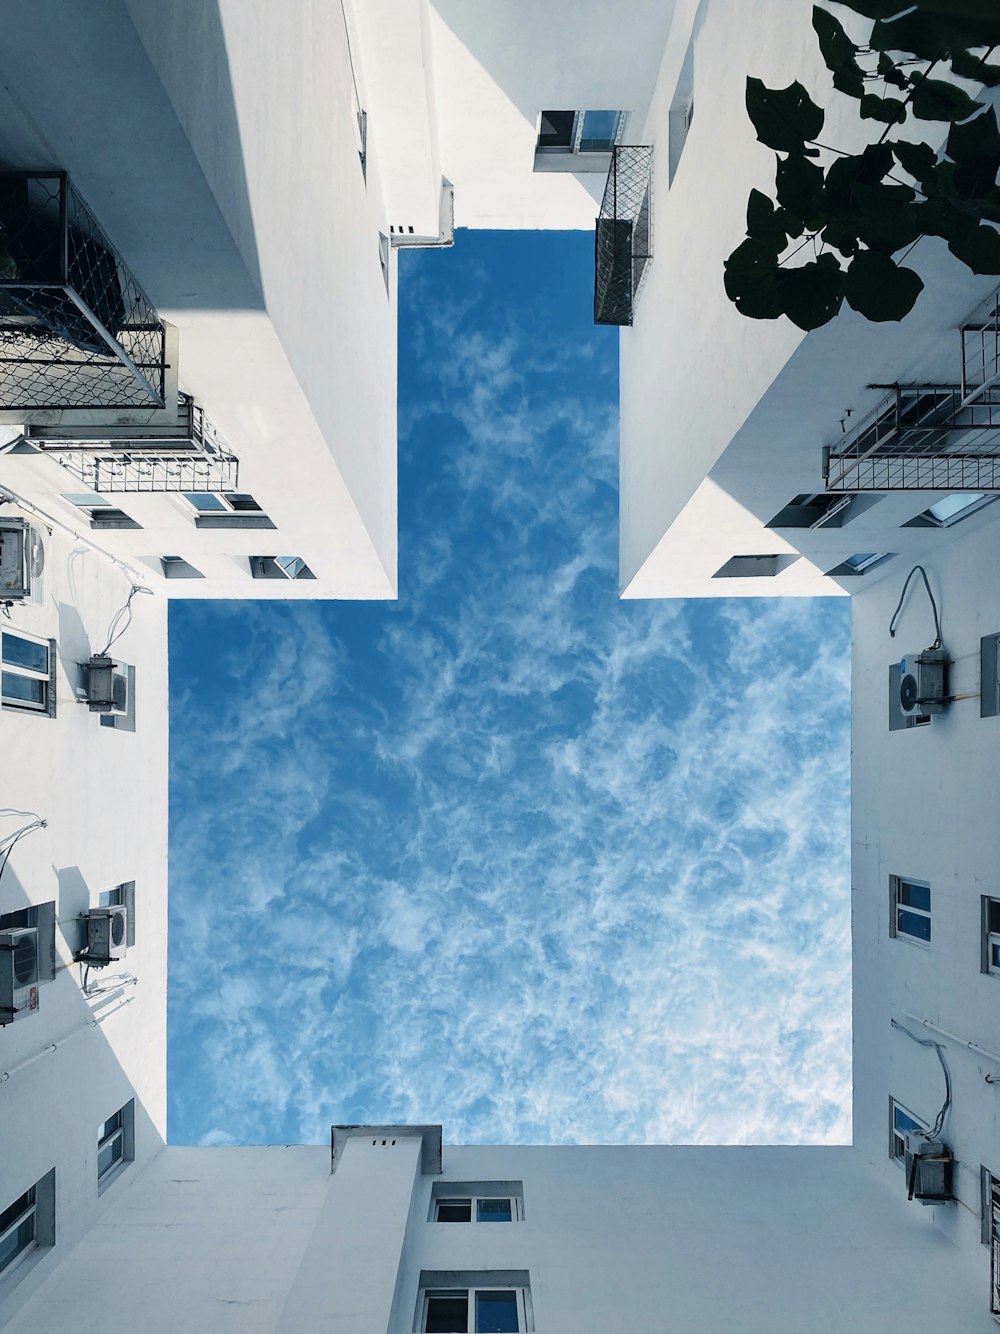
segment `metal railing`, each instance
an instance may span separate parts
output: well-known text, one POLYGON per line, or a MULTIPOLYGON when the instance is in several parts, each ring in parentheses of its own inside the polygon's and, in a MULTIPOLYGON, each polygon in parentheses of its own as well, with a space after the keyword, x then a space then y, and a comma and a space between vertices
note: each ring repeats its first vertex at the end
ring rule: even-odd
POLYGON ((824 477, 828 491, 843 492, 911 490, 1000 492, 1000 292, 993 294, 962 327, 962 384, 882 386, 891 391, 874 412, 865 417, 837 446, 824 451, 824 477))
POLYGON ((167 336, 162 321, 90 210, 65 173, 0 173, 0 409, 82 409, 164 407, 167 336))
POLYGON ((223 492, 239 490, 239 461, 200 406, 188 393, 178 395, 178 425, 170 428, 120 428, 116 431, 87 429, 76 432, 57 428, 27 427, 25 437, 96 493, 185 492, 223 492))
POLYGON ((632 324, 636 300, 652 255, 650 201, 652 150, 649 146, 623 145, 612 149, 612 159, 595 233, 595 272, 594 323, 627 326, 632 324))

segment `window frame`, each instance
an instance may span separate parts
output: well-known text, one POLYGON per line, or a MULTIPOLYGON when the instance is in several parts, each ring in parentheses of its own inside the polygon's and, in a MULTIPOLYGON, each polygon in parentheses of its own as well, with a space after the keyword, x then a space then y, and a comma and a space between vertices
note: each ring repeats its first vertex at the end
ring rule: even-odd
POLYGON ((8 1261, 0 1267, 0 1281, 4 1280, 39 1247, 37 1185, 32 1185, 28 1190, 14 1200, 7 1210, 19 1204, 21 1200, 26 1200, 27 1204, 0 1233, 0 1246, 29 1219, 31 1224, 31 1233, 26 1243, 20 1247, 8 1261))
POLYGON ((932 887, 930 883, 921 881, 913 877, 893 875, 890 878, 890 921, 889 930, 890 938, 902 939, 926 949, 931 947, 933 936, 933 910, 932 887), (901 892, 905 885, 927 890, 928 901, 932 906, 925 909, 903 902, 901 892), (928 925, 928 934, 926 939, 908 930, 900 924, 900 918, 903 913, 926 920, 928 925))
POLYGON ((898 1162, 901 1166, 905 1165, 905 1137, 906 1129, 922 1130, 926 1131, 930 1128, 923 1120, 917 1117, 904 1105, 890 1095, 889 1104, 889 1156, 892 1161, 898 1162), (898 1111, 915 1124, 902 1130, 898 1129, 896 1123, 896 1115, 898 1111), (897 1139, 901 1150, 897 1153, 897 1139))
POLYGON ((535 148, 536 159, 552 157, 593 159, 602 156, 609 157, 614 148, 621 144, 629 113, 625 109, 587 107, 583 108, 546 108, 539 111, 536 125, 535 148), (542 119, 549 111, 573 112, 573 119, 569 144, 541 144, 539 140, 542 132, 542 119), (582 148, 586 116, 596 112, 606 112, 615 116, 614 130, 610 142, 602 141, 602 146, 597 148, 582 148))
POLYGON ((55 716, 56 693, 55 689, 57 652, 56 640, 35 635, 18 628, 14 629, 4 626, 0 631, 0 708, 32 714, 41 714, 51 717, 55 716), (4 640, 9 637, 45 647, 47 651, 47 670, 43 672, 3 661, 4 640), (29 701, 6 695, 3 690, 3 679, 6 675, 44 682, 44 702, 29 701))
POLYGON ((525 1286, 498 1283, 494 1284, 482 1283, 463 1287, 447 1288, 434 1286, 424 1289, 421 1295, 419 1331, 426 1334, 428 1328, 429 1306, 432 1298, 446 1296, 456 1298, 464 1295, 467 1300, 465 1331, 448 1331, 447 1334, 478 1334, 476 1320, 478 1295, 488 1293, 511 1293, 515 1295, 518 1325, 517 1334, 527 1334, 532 1328, 529 1288, 525 1286))
POLYGON ((981 895, 981 970, 983 974, 1000 977, 1000 930, 990 930, 990 908, 994 905, 1000 912, 1000 898, 987 895, 981 895), (998 962, 994 963, 992 957, 994 948, 997 952, 998 962))
POLYGON ((97 1191, 99 1196, 134 1160, 134 1099, 130 1099, 98 1127, 97 1147, 97 1191), (109 1145, 119 1149, 103 1172, 100 1167, 101 1152, 109 1145))
POLYGON ((514 1222, 521 1221, 521 1208, 520 1199, 517 1195, 500 1193, 486 1194, 474 1193, 436 1196, 434 1202, 432 1221, 448 1223, 463 1222, 477 1223, 485 1221, 514 1222), (502 1202, 508 1203, 510 1214, 510 1219, 484 1220, 479 1215, 479 1206, 484 1202, 502 1202), (470 1220, 449 1220, 440 1218, 440 1211, 442 1206, 469 1205, 470 1220))

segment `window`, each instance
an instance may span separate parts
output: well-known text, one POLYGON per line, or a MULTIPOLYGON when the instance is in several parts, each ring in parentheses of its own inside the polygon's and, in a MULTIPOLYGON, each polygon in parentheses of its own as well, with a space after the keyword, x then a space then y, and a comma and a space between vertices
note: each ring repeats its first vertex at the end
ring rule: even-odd
POLYGON ((165 578, 181 579, 186 578, 204 578, 203 574, 181 557, 176 555, 162 556, 160 560, 162 573, 165 578))
POLYGON ((427 1334, 517 1334, 530 1328, 526 1303, 526 1289, 513 1287, 473 1288, 428 1290, 424 1293, 423 1318, 419 1328, 427 1334))
POLYGON ((100 1194, 134 1157, 134 1100, 130 1100, 127 1104, 104 1122, 98 1129, 97 1179, 100 1194))
POLYGON ((540 113, 535 155, 535 170, 605 171, 610 151, 620 142, 627 115, 621 110, 595 109, 591 110, 545 110, 540 113))
POLYGON ((0 1211, 0 1284, 4 1284, 14 1270, 32 1258, 38 1258, 39 1249, 54 1244, 55 1175, 54 1169, 0 1211))
POLYGON ((226 492, 222 493, 206 492, 182 493, 184 499, 196 513, 195 526, 201 528, 261 528, 274 529, 275 525, 264 513, 252 495, 245 493, 226 492))
POLYGON ((668 113, 668 185, 672 185, 694 117, 694 36, 692 34, 668 113))
POLYGON ((743 555, 731 557, 712 577, 714 578, 774 577, 798 558, 794 555, 776 555, 743 555))
POLYGON ((902 1163, 905 1158, 907 1132, 917 1130, 924 1131, 928 1129, 927 1125, 913 1115, 893 1099, 890 1099, 891 1124, 890 1129, 890 1157, 902 1163))
POLYGON ((995 495, 983 493, 960 492, 946 495, 902 526, 935 527, 946 528, 962 521, 999 498, 995 495))
POLYGON ((842 577, 847 576, 859 576, 892 558, 893 553, 867 552, 860 552, 847 557, 842 563, 827 572, 828 576, 842 577))
POLYGON ((982 905, 981 972, 1000 976, 1000 899, 982 896, 982 905))
POLYGON ((995 633, 981 637, 980 659, 981 679, 980 704, 980 717, 993 717, 1000 716, 1000 634, 995 633))
POLYGON ((121 884, 110 890, 102 891, 99 895, 98 903, 101 907, 119 905, 126 907, 127 912, 126 946, 130 948, 134 946, 136 937, 135 904, 135 881, 129 881, 121 884))
POLYGON ((891 911, 890 936, 905 936, 923 943, 929 943, 931 939, 931 888, 927 883, 894 876, 890 876, 891 911))
POLYGON ((435 1202, 434 1220, 438 1222, 470 1222, 474 1219, 478 1222, 513 1222, 519 1217, 518 1198, 511 1196, 488 1197, 439 1197, 435 1202))
POLYGON ((63 494, 63 499, 72 504, 89 516, 91 528, 128 529, 140 529, 140 525, 122 510, 112 506, 110 501, 105 497, 96 493, 63 494))
POLYGON ((253 577, 259 579, 312 579, 316 577, 300 557, 290 556, 255 556, 250 558, 250 569, 253 577))
POLYGON ((3 630, 0 637, 0 698, 4 707, 39 712, 53 717, 55 713, 55 641, 41 639, 22 632, 3 630))
POLYGON ((1000 1180, 990 1177, 990 1215, 991 1277, 991 1313, 1000 1319, 1000 1180))

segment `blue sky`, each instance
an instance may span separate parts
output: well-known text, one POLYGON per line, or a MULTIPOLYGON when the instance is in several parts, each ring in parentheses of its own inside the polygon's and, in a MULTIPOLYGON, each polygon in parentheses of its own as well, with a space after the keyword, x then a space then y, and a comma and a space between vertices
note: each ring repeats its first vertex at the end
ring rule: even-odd
POLYGON ((173 1143, 323 1142, 332 1122, 443 1122, 448 1142, 845 1142, 850 1138, 849 769, 849 609, 845 600, 619 602, 617 595, 617 336, 590 323, 592 238, 586 235, 460 233, 455 249, 400 257, 399 601, 395 603, 175 603, 171 608, 171 853, 169 1037, 169 1134, 173 1143))

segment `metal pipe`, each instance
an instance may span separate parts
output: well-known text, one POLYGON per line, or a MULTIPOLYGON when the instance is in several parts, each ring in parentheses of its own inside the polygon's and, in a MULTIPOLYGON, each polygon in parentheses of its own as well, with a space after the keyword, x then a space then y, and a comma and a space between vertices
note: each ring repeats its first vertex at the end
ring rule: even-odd
MULTIPOLYGON (((1000 1055, 992 1052, 973 1043, 907 1011, 900 1011, 904 1017, 938 1034, 948 1040, 966 1048, 1000 1066, 1000 1055)), ((987 1083, 1000 1082, 987 1075, 987 1083)))
POLYGON ((6 483, 0 486, 0 502, 9 501, 24 509, 28 510, 42 520, 49 529, 58 528, 68 533, 77 541, 87 545, 99 554, 105 557, 129 576, 133 583, 139 582, 148 577, 148 573, 144 574, 112 554, 65 521, 48 513, 32 502, 27 500, 14 491, 6 483))
POLYGON ((17 1073, 26 1068, 44 1056, 55 1052, 81 1033, 104 1022, 111 1015, 133 1002, 137 998, 133 996, 126 999, 104 1014, 88 1020, 82 1025, 57 1042, 48 1044, 33 1055, 0 1073, 0 1084, 7 1082, 13 1074, 17 1073))

